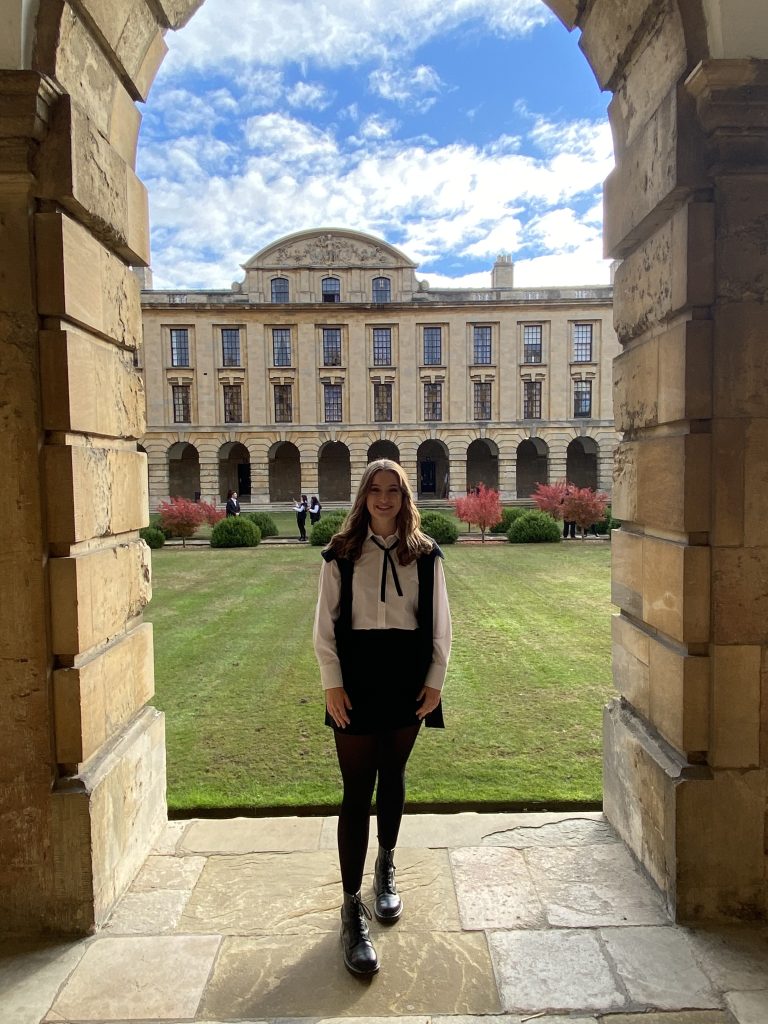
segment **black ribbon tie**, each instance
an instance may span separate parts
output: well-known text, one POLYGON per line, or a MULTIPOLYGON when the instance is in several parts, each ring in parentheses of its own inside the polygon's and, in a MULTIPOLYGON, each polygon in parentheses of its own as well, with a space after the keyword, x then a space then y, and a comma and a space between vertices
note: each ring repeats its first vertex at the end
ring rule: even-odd
POLYGON ((384 552, 384 557, 382 563, 381 588, 380 591, 380 601, 385 603, 386 595, 387 573, 387 565, 389 564, 391 568, 393 580, 399 597, 403 597, 403 592, 398 577, 395 564, 391 553, 398 543, 397 539, 388 547, 381 543, 372 534, 371 539, 378 548, 384 552))

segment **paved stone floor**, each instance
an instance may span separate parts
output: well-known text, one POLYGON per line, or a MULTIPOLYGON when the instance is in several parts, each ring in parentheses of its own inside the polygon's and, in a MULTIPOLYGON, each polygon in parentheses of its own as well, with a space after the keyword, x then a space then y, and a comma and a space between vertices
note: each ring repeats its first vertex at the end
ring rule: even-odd
MULTIPOLYGON (((364 982, 346 973, 340 957, 338 929, 340 894, 333 817, 172 821, 106 927, 97 935, 81 941, 34 947, 0 942, 0 1024, 161 1022, 319 1024, 357 1020, 378 1024, 397 1018, 403 1024, 680 1024, 768 1024, 768 927, 686 928, 670 924, 659 897, 599 813, 407 815, 396 858, 398 883, 407 909, 396 926, 371 925, 382 966, 377 976, 364 982)), ((365 885, 370 892, 371 856, 365 885)))

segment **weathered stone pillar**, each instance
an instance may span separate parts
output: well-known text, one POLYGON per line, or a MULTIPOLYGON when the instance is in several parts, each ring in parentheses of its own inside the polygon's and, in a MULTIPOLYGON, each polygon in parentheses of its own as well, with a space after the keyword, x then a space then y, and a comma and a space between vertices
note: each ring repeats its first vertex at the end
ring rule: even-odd
POLYGON ((467 485, 467 458, 465 452, 463 457, 451 454, 449 471, 450 493, 450 498, 463 497, 466 495, 467 485))
POLYGON ((768 61, 705 61, 669 93, 623 153, 606 189, 607 234, 613 255, 625 257, 616 277, 616 325, 624 349, 615 366, 615 416, 624 436, 615 467, 614 514, 624 522, 613 547, 613 600, 622 609, 614 621, 614 678, 623 698, 608 708, 605 719, 605 812, 666 894, 671 911, 680 919, 765 916, 765 840, 767 729, 761 699, 768 649, 768 542, 762 520, 768 487, 764 461, 768 439, 768 246, 768 61))

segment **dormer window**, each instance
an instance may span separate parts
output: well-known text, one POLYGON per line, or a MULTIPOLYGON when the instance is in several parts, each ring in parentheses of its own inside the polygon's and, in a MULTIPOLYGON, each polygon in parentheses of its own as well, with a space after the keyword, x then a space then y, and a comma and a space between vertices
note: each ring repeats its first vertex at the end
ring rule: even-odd
POLYGON ((340 279, 333 277, 327 277, 322 279, 322 301, 325 303, 336 303, 340 302, 340 279))

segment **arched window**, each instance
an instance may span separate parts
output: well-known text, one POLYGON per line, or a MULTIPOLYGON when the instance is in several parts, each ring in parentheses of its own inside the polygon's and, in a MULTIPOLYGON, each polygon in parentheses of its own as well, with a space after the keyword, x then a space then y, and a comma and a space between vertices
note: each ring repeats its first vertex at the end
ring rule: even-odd
POLYGON ((289 283, 287 278, 279 277, 271 279, 271 303, 287 303, 289 300, 289 283))
POLYGON ((373 279, 372 288, 372 299, 374 303, 389 303, 391 300, 391 282, 389 278, 385 277, 378 277, 373 279))
POLYGON ((322 301, 328 303, 336 303, 340 302, 340 279, 333 277, 327 277, 322 279, 322 301))

